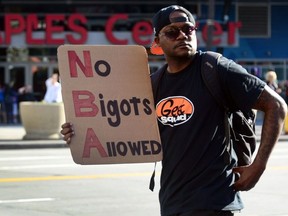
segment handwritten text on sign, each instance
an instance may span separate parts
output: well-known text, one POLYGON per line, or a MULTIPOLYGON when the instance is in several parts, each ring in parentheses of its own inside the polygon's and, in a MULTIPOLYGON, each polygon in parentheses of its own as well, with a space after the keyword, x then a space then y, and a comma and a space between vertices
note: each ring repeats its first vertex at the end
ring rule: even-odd
MULTIPOLYGON (((132 117, 144 115, 149 116, 153 115, 153 104, 150 99, 145 97, 133 96, 126 98, 120 98, 117 94, 117 99, 105 98, 105 93, 98 91, 94 91, 90 89, 85 89, 81 88, 81 89, 71 91, 71 95, 73 103, 74 111, 73 115, 77 118, 93 118, 97 116, 105 120, 109 127, 114 128, 120 127, 124 117, 132 117)), ((135 141, 111 140, 107 140, 102 143, 91 126, 86 129, 85 142, 82 155, 83 158, 90 158, 92 149, 96 149, 102 158, 109 157, 114 157, 132 155, 132 156, 147 155, 158 155, 161 151, 161 144, 155 140, 139 140, 135 141)), ((74 79, 84 75, 85 79, 89 79, 98 76, 103 78, 107 78, 113 74, 113 67, 108 61, 99 59, 92 58, 90 50, 84 50, 80 53, 73 50, 68 50, 67 52, 69 72, 69 78, 74 79), (80 75, 79 71, 83 72, 80 75)))

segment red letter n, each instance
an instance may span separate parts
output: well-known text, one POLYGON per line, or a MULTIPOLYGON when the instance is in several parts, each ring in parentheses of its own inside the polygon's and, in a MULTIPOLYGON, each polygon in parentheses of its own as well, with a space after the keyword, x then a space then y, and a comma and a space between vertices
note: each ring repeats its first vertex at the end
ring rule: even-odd
POLYGON ((79 57, 76 53, 75 51, 68 51, 68 58, 69 62, 70 76, 73 77, 78 77, 77 68, 77 64, 86 77, 93 77, 93 73, 91 61, 90 52, 88 51, 83 51, 84 63, 84 65, 82 62, 79 57))

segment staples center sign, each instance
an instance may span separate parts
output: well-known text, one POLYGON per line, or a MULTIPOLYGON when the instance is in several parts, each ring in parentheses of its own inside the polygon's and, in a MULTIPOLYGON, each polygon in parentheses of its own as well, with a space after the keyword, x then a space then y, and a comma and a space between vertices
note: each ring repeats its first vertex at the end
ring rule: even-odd
MULTIPOLYGON (((150 22, 146 21, 139 21, 134 24, 131 31, 114 31, 115 27, 121 22, 129 20, 128 14, 115 14, 108 18, 106 22, 104 31, 88 31, 85 27, 88 21, 84 15, 80 14, 73 14, 65 16, 64 14, 46 14, 44 20, 45 30, 41 31, 37 30, 40 18, 35 14, 29 14, 25 16, 18 14, 4 14, 4 31, 0 32, 0 46, 25 46, 44 45, 57 46, 63 44, 104 44, 121 45, 136 44, 146 46, 150 46, 154 38, 153 35, 153 29, 150 22), (55 23, 65 23, 69 30, 68 32, 63 25, 58 25, 55 23)), ((214 27, 212 41, 213 46, 221 46, 225 47, 230 46, 238 46, 238 38, 239 40, 238 30, 241 26, 241 22, 229 22, 227 25, 227 31, 223 31, 221 24, 217 22, 214 22, 214 27)), ((197 32, 198 40, 198 46, 201 47, 205 46, 208 39, 208 24, 203 24, 197 32)))

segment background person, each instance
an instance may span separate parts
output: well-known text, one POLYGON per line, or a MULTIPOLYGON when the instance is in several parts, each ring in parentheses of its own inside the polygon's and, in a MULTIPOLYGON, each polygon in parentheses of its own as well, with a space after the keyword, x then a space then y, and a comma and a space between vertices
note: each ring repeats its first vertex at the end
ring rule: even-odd
POLYGON ((278 93, 279 94, 283 93, 282 92, 282 90, 278 85, 277 75, 275 71, 269 70, 271 71, 268 71, 265 75, 266 84, 272 89, 278 93))
POLYGON ((18 93, 16 89, 14 88, 14 84, 12 81, 11 83, 6 85, 4 89, 4 99, 5 103, 6 119, 8 124, 15 124, 19 123, 18 116, 19 118, 18 107, 18 93))
POLYGON ((0 123, 7 123, 6 109, 5 106, 5 88, 4 84, 0 83, 0 123))
POLYGON ((57 73, 53 73, 51 77, 47 79, 45 83, 46 85, 46 92, 44 97, 44 101, 48 103, 57 102, 62 102, 61 84, 60 83, 58 80, 59 76, 57 73))
POLYGON ((18 98, 19 103, 25 101, 36 101, 36 99, 33 93, 32 87, 31 85, 28 85, 24 86, 18 89, 19 99, 18 98))

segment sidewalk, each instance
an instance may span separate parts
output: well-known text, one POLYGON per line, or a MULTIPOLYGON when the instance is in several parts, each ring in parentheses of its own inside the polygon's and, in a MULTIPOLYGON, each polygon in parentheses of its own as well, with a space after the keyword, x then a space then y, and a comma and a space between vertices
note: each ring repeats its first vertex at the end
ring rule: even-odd
POLYGON ((61 148, 68 147, 66 143, 62 140, 61 139, 57 140, 23 140, 23 138, 26 133, 24 127, 21 125, 0 125, 0 150, 7 149, 12 149, 43 148, 61 148))
MULTIPOLYGON (((61 140, 23 140, 23 136, 25 135, 25 130, 22 125, 0 125, 0 150, 3 149, 17 149, 38 148, 63 148, 68 147, 64 141, 60 139, 61 140)), ((260 138, 260 135, 262 127, 261 125, 256 125, 256 133, 257 139, 259 142, 260 138)), ((288 136, 283 133, 280 137, 279 140, 280 142, 284 141, 288 141, 288 136)))

